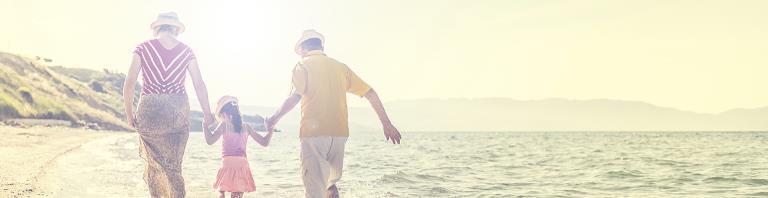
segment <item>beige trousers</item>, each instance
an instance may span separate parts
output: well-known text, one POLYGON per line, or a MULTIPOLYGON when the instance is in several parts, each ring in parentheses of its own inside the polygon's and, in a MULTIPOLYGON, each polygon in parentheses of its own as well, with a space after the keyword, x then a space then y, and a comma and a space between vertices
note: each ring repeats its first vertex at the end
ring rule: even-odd
POLYGON ((320 137, 311 137, 301 138, 301 157, 302 179, 304 184, 306 197, 311 198, 317 198, 326 197, 328 188, 334 185, 341 178, 342 172, 344 151, 347 137, 340 137, 322 136, 320 137))

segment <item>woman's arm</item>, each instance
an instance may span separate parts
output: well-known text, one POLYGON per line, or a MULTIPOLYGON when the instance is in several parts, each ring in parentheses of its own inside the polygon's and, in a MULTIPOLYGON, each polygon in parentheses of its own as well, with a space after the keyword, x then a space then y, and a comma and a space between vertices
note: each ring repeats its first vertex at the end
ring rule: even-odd
POLYGON ((124 108, 124 112, 126 117, 126 121, 133 127, 135 128, 137 123, 133 114, 134 112, 133 107, 134 91, 140 70, 140 65, 141 61, 139 56, 136 54, 134 54, 128 73, 124 82, 123 89, 124 108))
POLYGON ((211 125, 214 121, 211 113, 208 95, 207 89, 201 75, 197 60, 195 58, 190 64, 188 68, 197 96, 199 102, 203 111, 204 117, 204 125, 207 126, 211 125))
POLYGON ((270 130, 266 136, 262 136, 255 131, 250 125, 246 124, 245 123, 245 128, 246 130, 252 138, 255 141, 261 145, 265 147, 269 145, 273 132, 271 131, 270 130))
POLYGON ((208 145, 212 145, 213 144, 222 136, 223 126, 226 123, 220 123, 213 132, 212 134, 206 125, 203 128, 203 132, 205 135, 206 142, 208 145))

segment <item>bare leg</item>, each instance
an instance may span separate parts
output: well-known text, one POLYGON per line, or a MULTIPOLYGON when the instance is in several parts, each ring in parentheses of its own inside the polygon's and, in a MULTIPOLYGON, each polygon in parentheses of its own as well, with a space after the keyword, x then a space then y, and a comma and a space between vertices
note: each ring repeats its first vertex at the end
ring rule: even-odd
POLYGON ((242 192, 231 192, 231 197, 234 198, 242 198, 244 193, 242 192))
POLYGON ((339 198, 339 194, 338 189, 335 184, 333 185, 332 186, 328 188, 328 198, 339 198))
POLYGON ((225 198, 225 192, 223 191, 219 191, 220 193, 219 198, 225 198))

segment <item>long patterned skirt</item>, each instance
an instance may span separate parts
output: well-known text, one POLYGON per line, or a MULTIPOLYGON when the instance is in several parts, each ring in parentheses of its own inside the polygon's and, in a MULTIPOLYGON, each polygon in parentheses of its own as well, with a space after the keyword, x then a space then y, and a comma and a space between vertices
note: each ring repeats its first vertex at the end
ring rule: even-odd
POLYGON ((189 110, 188 97, 184 94, 148 94, 141 97, 136 115, 138 124, 137 128, 140 135, 140 155, 147 163, 144 176, 144 179, 148 186, 151 197, 185 197, 185 189, 184 180, 181 173, 182 167, 182 161, 189 135, 189 123, 188 119, 190 108, 189 110))

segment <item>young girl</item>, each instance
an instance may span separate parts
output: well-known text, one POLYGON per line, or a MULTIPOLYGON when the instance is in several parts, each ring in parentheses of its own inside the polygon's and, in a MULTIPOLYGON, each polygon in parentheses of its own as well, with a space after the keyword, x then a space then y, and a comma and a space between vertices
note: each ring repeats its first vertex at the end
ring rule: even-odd
POLYGON ((220 192, 220 198, 225 198, 225 192, 231 192, 231 198, 237 198, 242 197, 244 192, 254 192, 255 186, 246 156, 246 145, 248 136, 252 137, 255 141, 265 147, 268 145, 271 139, 273 132, 269 131, 266 136, 260 136, 249 124, 243 124, 238 105, 238 101, 235 97, 229 96, 224 96, 219 101, 215 112, 219 121, 218 126, 214 129, 204 126, 204 130, 206 142, 210 145, 214 144, 219 138, 223 137, 222 149, 223 163, 219 171, 213 188, 220 192))

